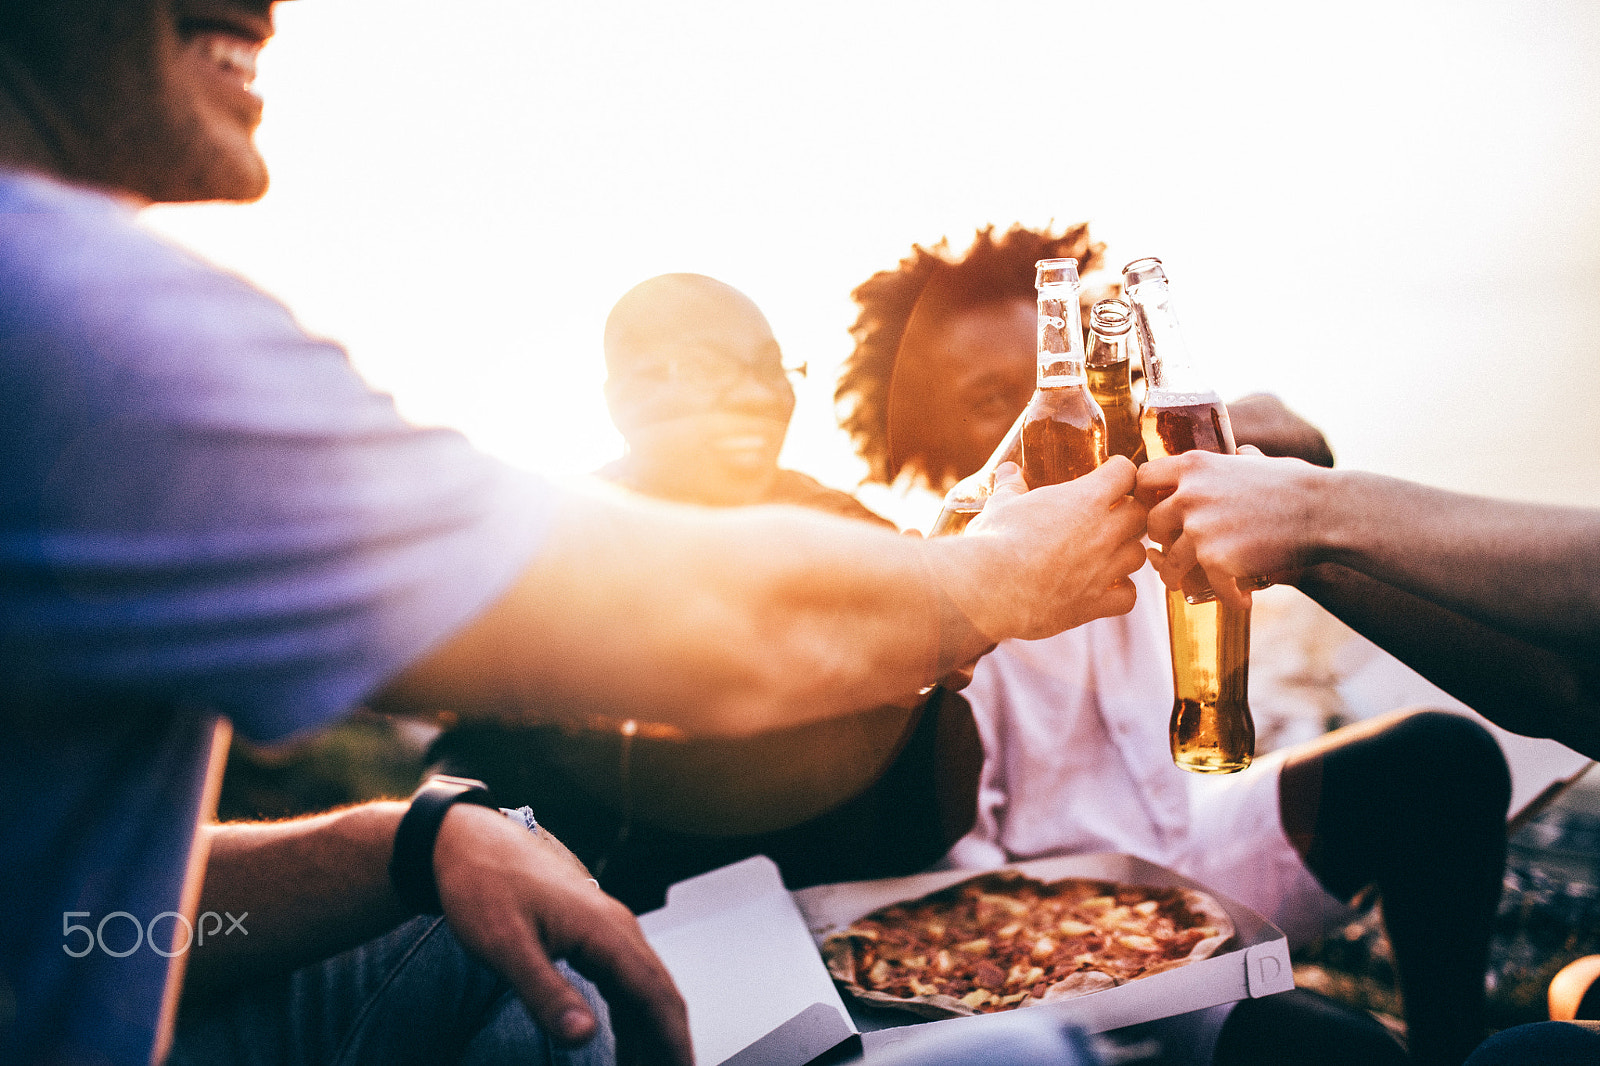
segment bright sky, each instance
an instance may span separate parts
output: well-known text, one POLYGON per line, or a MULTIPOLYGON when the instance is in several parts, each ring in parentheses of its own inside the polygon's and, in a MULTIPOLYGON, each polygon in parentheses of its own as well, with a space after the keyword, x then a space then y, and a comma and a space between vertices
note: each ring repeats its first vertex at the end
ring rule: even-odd
POLYGON ((453 425, 510 462, 559 475, 592 469, 621 452, 602 403, 601 325, 613 300, 639 280, 668 270, 710 273, 747 292, 766 312, 790 359, 810 362, 785 461, 848 488, 859 470, 831 415, 832 371, 849 350, 850 288, 922 242, 964 243, 979 224, 1091 220, 1114 265, 1151 253, 1166 260, 1185 334, 1224 395, 1274 390, 1328 432, 1342 463, 1464 490, 1555 502, 1600 503, 1600 6, 1580 0, 1286 3, 832 0, 776 6, 737 0, 559 5, 518 0, 304 0, 282 5, 259 83, 269 116, 259 136, 275 181, 260 205, 157 209, 149 221, 285 299, 310 329, 346 343, 361 370, 417 421, 453 425))

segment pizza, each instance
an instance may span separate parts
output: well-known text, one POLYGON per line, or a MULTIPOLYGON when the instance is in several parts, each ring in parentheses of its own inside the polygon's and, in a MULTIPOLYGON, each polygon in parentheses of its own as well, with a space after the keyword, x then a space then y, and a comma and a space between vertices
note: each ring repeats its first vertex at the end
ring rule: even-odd
POLYGON ((1080 877, 1044 882, 1011 870, 979 875, 927 895, 882 907, 826 938, 821 949, 832 977, 857 999, 873 1005, 897 1007, 929 1017, 949 1017, 1001 1011, 1096 992, 1210 956, 1235 934, 1232 922, 1217 900, 1195 889, 1128 884, 1080 877))

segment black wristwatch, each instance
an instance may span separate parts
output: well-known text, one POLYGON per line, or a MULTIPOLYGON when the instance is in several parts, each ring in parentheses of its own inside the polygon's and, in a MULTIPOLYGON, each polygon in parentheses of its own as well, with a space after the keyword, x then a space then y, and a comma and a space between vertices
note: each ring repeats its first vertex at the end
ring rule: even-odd
POLYGON ((485 783, 474 779, 437 774, 425 781, 413 795, 408 809, 396 830, 389 869, 390 880, 401 901, 415 913, 440 914, 442 909, 433 867, 434 845, 444 817, 452 805, 461 802, 498 809, 485 783))

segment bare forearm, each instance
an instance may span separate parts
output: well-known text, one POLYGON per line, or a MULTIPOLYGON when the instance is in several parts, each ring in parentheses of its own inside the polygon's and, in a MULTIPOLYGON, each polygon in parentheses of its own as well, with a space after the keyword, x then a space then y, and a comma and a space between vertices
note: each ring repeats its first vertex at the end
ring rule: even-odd
POLYGON ((1139 492, 1152 502, 1149 535, 1163 547, 1162 579, 1173 585, 1198 562, 1224 594, 1235 576, 1284 573, 1323 563, 1339 564, 1539 646, 1566 653, 1600 657, 1600 510, 1528 504, 1456 493, 1369 473, 1323 469, 1294 459, 1192 452, 1148 462, 1139 472, 1139 492))
MULTIPOLYGON (((549 963, 563 957, 605 988, 623 1059, 631 1038, 641 1061, 689 1063, 691 1056, 686 1010, 670 978, 625 906, 600 891, 576 858, 543 830, 531 833, 489 808, 457 803, 442 816, 433 848, 434 872, 445 914, 461 944, 507 979, 545 1030, 563 1041, 583 1041, 594 1032, 597 1021, 584 999, 549 963)), ((407 808, 402 802, 379 802, 285 823, 216 826, 201 907, 247 911, 247 934, 217 953, 197 951, 186 993, 213 994, 255 976, 284 972, 357 945, 393 927, 408 916, 390 889, 387 871, 394 833, 407 808)))
POLYGON ((788 508, 752 508, 727 513, 581 497, 568 501, 540 555, 506 596, 438 651, 408 670, 382 693, 381 708, 394 711, 448 708, 464 715, 575 721, 646 717, 689 733, 740 736, 831 717, 890 702, 935 681, 1005 637, 1042 637, 1102 615, 1127 611, 1134 597, 1127 576, 1141 564, 1145 509, 1128 497, 1135 469, 1119 457, 1083 479, 1026 493, 1015 471, 965 537, 923 542, 836 517, 788 508))
MULTIPOLYGON (((760 509, 717 515, 688 514, 680 509, 645 507, 598 513, 585 508, 559 527, 544 553, 505 598, 438 654, 414 667, 386 692, 385 709, 448 707, 464 715, 566 719, 646 717, 695 733, 738 734, 859 709, 909 692, 939 677, 939 601, 914 541, 810 513, 760 509)), ((982 651, 984 639, 955 612, 946 611, 955 655, 982 651)))
POLYGON ((1194 452, 1152 461, 1140 470, 1139 490, 1160 500, 1150 509, 1149 536, 1164 547, 1157 562, 1164 582, 1173 588, 1199 562, 1222 598, 1239 575, 1268 574, 1295 581, 1348 623, 1481 712, 1516 732, 1556 737, 1585 752, 1597 751, 1596 671, 1600 668, 1600 511, 1520 504, 1452 493, 1377 475, 1326 470, 1290 459, 1194 452))
POLYGON ((1529 736, 1551 737, 1591 757, 1600 757, 1600 672, 1587 656, 1568 656, 1525 642, 1362 574, 1331 563, 1309 569, 1300 579, 1300 588, 1347 624, 1486 717, 1510 731, 1529 736))
POLYGON ((1309 528, 1320 543, 1319 560, 1339 563, 1544 647, 1565 651, 1600 652, 1600 511, 1515 503, 1453 493, 1367 473, 1345 472, 1326 474, 1327 495, 1317 506, 1309 528))
POLYGON ((209 828, 211 851, 199 911, 239 916, 245 933, 210 938, 194 949, 188 980, 192 989, 205 995, 266 974, 284 972, 343 951, 388 930, 408 916, 390 888, 387 869, 394 833, 406 806, 401 802, 376 802, 303 819, 275 823, 215 825, 209 828))

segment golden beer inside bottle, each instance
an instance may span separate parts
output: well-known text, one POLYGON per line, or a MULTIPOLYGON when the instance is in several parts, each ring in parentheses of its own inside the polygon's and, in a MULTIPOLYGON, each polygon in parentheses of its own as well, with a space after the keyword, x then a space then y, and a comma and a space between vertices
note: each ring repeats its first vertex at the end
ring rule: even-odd
POLYGON ((1063 483, 1088 473, 1107 459, 1106 419, 1080 377, 1075 383, 1061 387, 1042 387, 1036 391, 1027 409, 1022 429, 1022 466, 1024 478, 1030 488, 1063 483))
POLYGON ((928 534, 930 538, 934 537, 960 535, 982 510, 983 505, 980 501, 970 509, 963 509, 947 507, 941 511, 928 534))
POLYGON ((1125 358, 1116 362, 1100 366, 1090 365, 1086 367, 1086 378, 1090 390, 1103 412, 1106 424, 1108 454, 1125 456, 1139 464, 1145 460, 1145 447, 1141 434, 1139 409, 1131 388, 1129 361, 1125 358))
MULTIPOLYGON (((1225 606, 1214 600, 1197 603, 1187 601, 1182 590, 1167 590, 1167 608, 1173 660, 1175 700, 1169 729, 1173 760, 1181 768, 1200 773, 1232 773, 1246 768, 1253 759, 1255 732, 1247 697, 1251 612, 1225 606)), ((1184 396, 1170 406, 1150 405, 1144 413, 1142 428, 1148 455, 1152 460, 1198 447, 1214 451, 1233 452, 1233 438, 1224 407, 1214 397, 1184 396)))
POLYGON ((1217 602, 1189 604, 1180 590, 1167 590, 1167 602, 1172 651, 1175 699, 1170 726, 1171 749, 1175 763, 1186 770, 1203 773, 1230 773, 1244 769, 1252 762, 1256 736, 1247 700, 1250 623, 1249 610, 1237 610, 1217 602))

